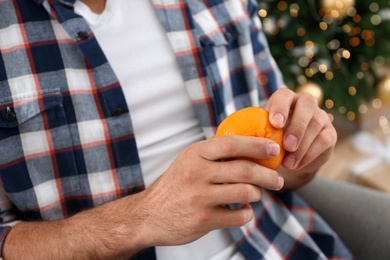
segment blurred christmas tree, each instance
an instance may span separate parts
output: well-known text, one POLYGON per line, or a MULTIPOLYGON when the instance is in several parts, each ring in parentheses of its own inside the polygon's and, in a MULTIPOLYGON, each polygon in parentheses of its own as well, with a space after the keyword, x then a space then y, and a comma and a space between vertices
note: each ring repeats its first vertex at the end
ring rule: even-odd
POLYGON ((263 23, 264 30, 267 35, 271 50, 284 76, 286 84, 297 92, 309 92, 316 96, 320 104, 341 114, 346 115, 349 120, 353 121, 359 113, 359 107, 366 102, 378 97, 386 101, 390 101, 390 79, 379 72, 385 68, 390 68, 389 62, 390 54, 390 0, 367 1, 341 0, 297 0, 293 1, 273 0, 258 0, 260 8, 259 13, 263 23))

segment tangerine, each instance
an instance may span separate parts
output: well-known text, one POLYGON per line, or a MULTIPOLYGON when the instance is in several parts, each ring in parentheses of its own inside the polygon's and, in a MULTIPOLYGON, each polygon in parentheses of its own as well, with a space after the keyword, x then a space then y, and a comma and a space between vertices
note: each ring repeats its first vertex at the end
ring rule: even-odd
POLYGON ((247 107, 231 114, 221 122, 217 129, 216 136, 221 136, 236 135, 260 137, 272 140, 280 146, 280 153, 275 157, 263 159, 258 159, 251 158, 249 159, 261 165, 275 170, 282 162, 285 152, 282 144, 284 133, 283 129, 278 129, 272 126, 269 120, 269 112, 263 108, 257 107, 247 107))

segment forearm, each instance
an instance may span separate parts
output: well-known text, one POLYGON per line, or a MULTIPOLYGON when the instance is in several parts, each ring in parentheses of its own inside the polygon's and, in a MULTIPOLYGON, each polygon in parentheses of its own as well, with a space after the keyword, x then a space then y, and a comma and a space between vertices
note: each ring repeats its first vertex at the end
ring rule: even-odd
POLYGON ((65 220, 45 222, 23 222, 14 227, 9 233, 5 240, 2 255, 5 260, 12 259, 125 259, 136 253, 147 246, 140 243, 145 241, 140 237, 141 219, 134 210, 130 209, 134 200, 133 195, 75 215, 65 220))

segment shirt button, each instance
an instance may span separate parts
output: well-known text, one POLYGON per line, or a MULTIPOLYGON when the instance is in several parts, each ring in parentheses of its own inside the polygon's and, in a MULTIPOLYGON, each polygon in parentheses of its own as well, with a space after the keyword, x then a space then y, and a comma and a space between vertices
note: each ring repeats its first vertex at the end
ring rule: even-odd
POLYGON ((123 110, 119 107, 117 108, 116 108, 114 112, 115 116, 119 117, 119 116, 123 114, 123 110))
POLYGON ((17 115, 13 112, 9 110, 10 111, 7 111, 6 115, 6 119, 7 121, 11 121, 15 120, 16 116, 17 115))
POLYGON ((226 40, 227 41, 229 41, 232 37, 231 33, 229 32, 225 32, 223 33, 226 40))
POLYGON ((76 39, 81 41, 86 40, 89 36, 90 35, 86 32, 84 31, 80 31, 76 33, 76 39))

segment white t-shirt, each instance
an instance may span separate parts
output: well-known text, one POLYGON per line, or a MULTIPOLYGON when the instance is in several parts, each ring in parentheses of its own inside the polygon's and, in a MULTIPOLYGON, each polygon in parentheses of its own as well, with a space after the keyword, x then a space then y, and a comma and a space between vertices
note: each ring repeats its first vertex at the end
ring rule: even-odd
MULTIPOLYGON (((92 12, 86 5, 77 0, 74 11, 83 16, 89 24, 121 84, 130 110, 142 169, 146 187, 150 186, 169 166, 181 151, 190 144, 205 138, 196 116, 194 112, 174 55, 165 33, 156 15, 152 5, 149 0, 107 0, 104 12, 98 15, 92 12)), ((238 252, 227 230, 216 230, 193 242, 182 246, 162 247, 155 247, 158 260, 173 259, 210 259, 214 260, 243 259, 242 255, 238 252)))

